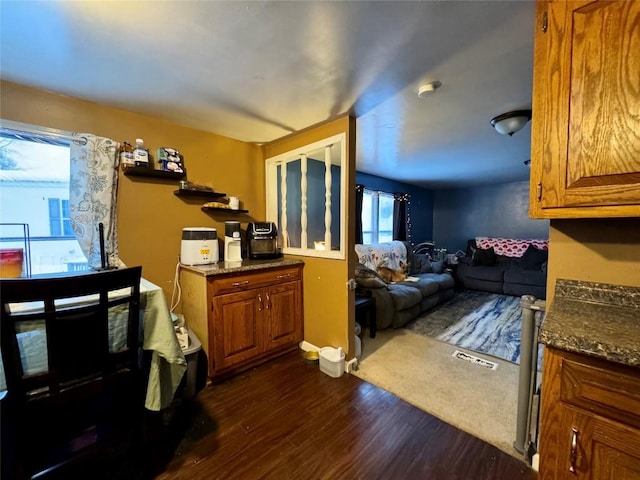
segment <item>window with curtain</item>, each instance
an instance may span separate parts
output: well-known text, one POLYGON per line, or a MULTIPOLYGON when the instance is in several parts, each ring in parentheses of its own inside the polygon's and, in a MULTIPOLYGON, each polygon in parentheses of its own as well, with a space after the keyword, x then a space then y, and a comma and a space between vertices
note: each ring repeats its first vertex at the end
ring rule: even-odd
POLYGON ((389 193, 370 190, 365 188, 364 190, 362 208, 362 224, 363 244, 370 244, 393 241, 394 195, 389 193))
POLYGON ((90 268, 72 229, 69 208, 70 154, 70 141, 53 136, 23 132, 18 129, 4 127, 9 122, 3 121, 3 127, 0 132, 0 249, 24 248, 23 229, 20 224, 28 224, 31 275, 43 274, 90 268))

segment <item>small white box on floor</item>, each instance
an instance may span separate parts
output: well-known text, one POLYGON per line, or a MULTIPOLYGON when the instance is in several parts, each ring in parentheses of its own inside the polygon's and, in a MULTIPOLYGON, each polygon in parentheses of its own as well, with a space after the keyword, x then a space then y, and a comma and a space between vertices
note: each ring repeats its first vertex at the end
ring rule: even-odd
POLYGON ((329 347, 322 347, 319 352, 319 365, 322 372, 332 377, 336 378, 342 376, 344 372, 344 365, 345 355, 343 350, 341 347, 337 348, 329 347))

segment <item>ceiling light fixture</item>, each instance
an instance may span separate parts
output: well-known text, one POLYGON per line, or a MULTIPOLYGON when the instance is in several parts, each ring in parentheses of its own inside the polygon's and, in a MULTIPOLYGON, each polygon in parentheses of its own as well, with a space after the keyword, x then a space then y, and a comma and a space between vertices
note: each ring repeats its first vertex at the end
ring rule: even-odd
POLYGON ((511 136, 516 132, 523 128, 531 118, 532 114, 532 110, 529 109, 525 110, 518 110, 505 113, 492 118, 490 122, 499 134, 505 134, 511 136))
POLYGON ((434 81, 421 85, 418 90, 418 97, 421 98, 425 98, 429 96, 433 93, 435 92, 435 90, 441 86, 441 82, 437 81, 434 81))

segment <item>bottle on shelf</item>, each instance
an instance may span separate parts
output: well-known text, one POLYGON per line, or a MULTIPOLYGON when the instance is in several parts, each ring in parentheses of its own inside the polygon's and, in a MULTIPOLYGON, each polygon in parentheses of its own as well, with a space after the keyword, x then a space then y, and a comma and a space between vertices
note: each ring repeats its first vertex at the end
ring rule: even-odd
POLYGON ((134 160, 133 148, 131 144, 125 141, 121 144, 120 151, 120 164, 123 171, 126 169, 135 165, 134 160))
POLYGON ((136 146, 133 151, 134 161, 134 165, 138 167, 149 167, 150 165, 149 160, 148 149, 145 148, 143 139, 138 138, 136 141, 136 146))

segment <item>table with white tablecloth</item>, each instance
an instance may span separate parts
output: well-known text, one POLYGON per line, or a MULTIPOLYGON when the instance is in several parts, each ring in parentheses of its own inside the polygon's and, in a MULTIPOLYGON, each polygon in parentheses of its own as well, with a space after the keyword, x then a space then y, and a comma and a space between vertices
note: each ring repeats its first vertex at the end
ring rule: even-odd
MULTIPOLYGON (((145 279, 141 279, 140 288, 140 297, 141 319, 143 330, 143 349, 151 352, 151 359, 145 406, 149 410, 158 411, 169 406, 187 368, 187 362, 178 342, 163 290, 158 286, 145 279)), ((46 343, 46 335, 43 323, 39 328, 37 326, 19 334, 19 342, 23 352, 23 366, 25 373, 33 374, 47 370, 46 343)), ((112 341, 117 347, 118 337, 118 322, 114 322, 112 341)), ((0 367, 0 392, 6 389, 4 374, 4 369, 0 367)))

